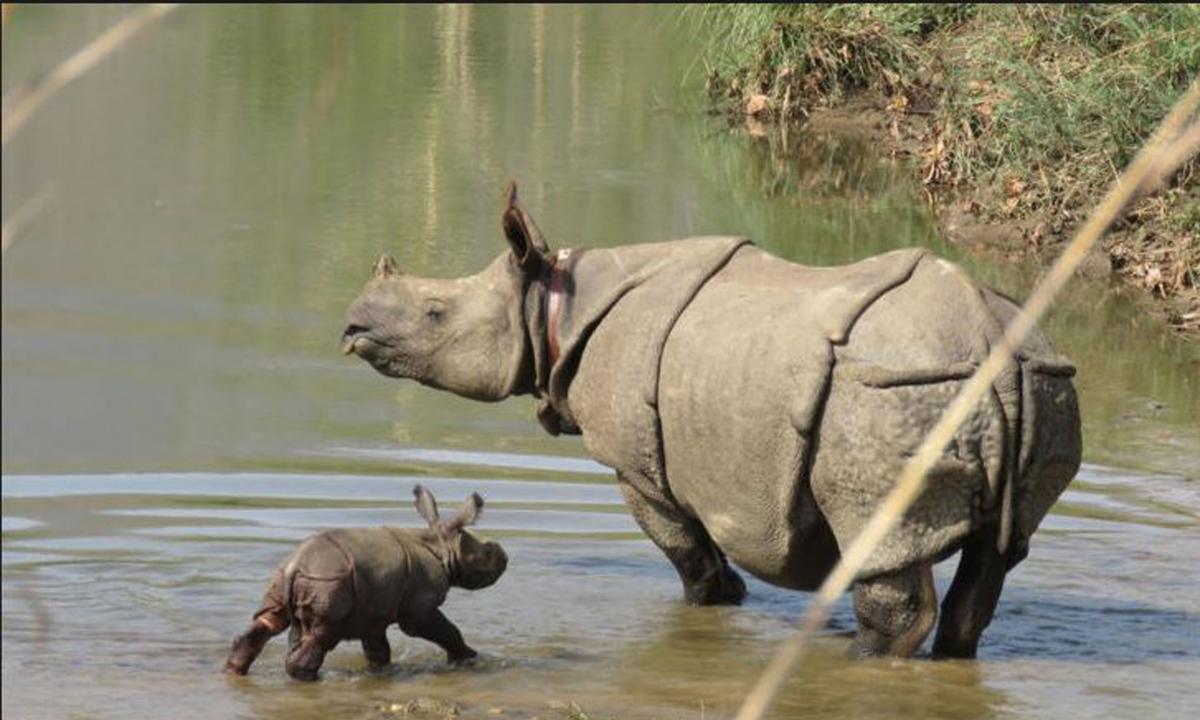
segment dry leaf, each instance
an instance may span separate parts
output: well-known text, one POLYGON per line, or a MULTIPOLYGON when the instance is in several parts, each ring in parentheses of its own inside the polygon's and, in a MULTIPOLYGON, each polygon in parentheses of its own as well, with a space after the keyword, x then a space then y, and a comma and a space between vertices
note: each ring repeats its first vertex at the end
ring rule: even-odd
POLYGON ((761 94, 754 94, 748 98, 745 110, 746 114, 752 116, 758 115, 765 111, 769 108, 770 102, 768 96, 761 94))

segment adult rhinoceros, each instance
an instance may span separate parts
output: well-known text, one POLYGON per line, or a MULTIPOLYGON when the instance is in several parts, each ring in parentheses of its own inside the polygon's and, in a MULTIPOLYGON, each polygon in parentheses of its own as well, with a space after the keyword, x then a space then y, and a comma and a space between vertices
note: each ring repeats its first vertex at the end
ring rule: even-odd
MULTIPOLYGON (((841 267, 805 267, 773 257, 741 237, 707 237, 613 248, 551 251, 512 187, 501 219, 510 248, 477 275, 456 279, 429 279, 402 274, 386 255, 349 312, 342 343, 381 372, 488 402, 526 393, 539 398, 538 418, 549 433, 580 433, 593 457, 616 470, 619 486, 638 524, 676 566, 691 604, 740 603, 746 587, 727 559, 769 583, 801 590, 814 590, 890 488, 903 465, 1018 309, 1012 301, 970 280, 959 267, 919 249, 898 250, 841 267)), ((944 452, 924 493, 862 569, 854 588, 858 654, 910 655, 922 644, 938 614, 931 565, 962 549, 962 558, 945 601, 934 645, 935 656, 973 657, 982 631, 989 624, 1007 572, 1027 555, 1030 535, 1077 471, 1080 459, 1080 425, 1070 365, 1036 332, 1015 354, 1002 377, 944 452)))

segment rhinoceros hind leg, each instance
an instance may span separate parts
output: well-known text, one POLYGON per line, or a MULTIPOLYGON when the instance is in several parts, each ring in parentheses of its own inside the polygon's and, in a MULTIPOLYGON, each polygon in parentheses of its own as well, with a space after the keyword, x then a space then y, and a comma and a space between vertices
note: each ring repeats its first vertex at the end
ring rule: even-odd
POLYGON ((224 667, 224 672, 231 674, 245 675, 268 641, 288 627, 289 622, 286 614, 281 607, 269 607, 260 610, 255 616, 249 627, 233 641, 230 653, 224 667))
POLYGON ((943 603, 942 612, 933 647, 933 657, 950 658, 975 658, 979 638, 991 620, 1002 589, 1010 559, 997 551, 996 532, 994 526, 968 537, 963 546, 962 553, 954 579, 943 603))
POLYGON ((905 657, 912 655, 920 646, 932 628, 937 615, 937 599, 932 577, 931 563, 922 563, 913 565, 896 572, 858 581, 854 589, 854 608, 859 625, 852 652, 859 657, 886 655, 905 657))
POLYGON ((361 643, 364 654, 369 664, 373 668, 378 668, 383 667, 389 664, 391 659, 391 648, 384 631, 377 634, 362 638, 361 643))
POLYGON ((325 654, 334 648, 340 639, 318 624, 303 629, 299 644, 290 651, 285 661, 285 668, 289 676, 297 680, 312 681, 317 679, 318 672, 323 662, 325 654))
POLYGON ((632 515, 646 534, 664 553, 676 568, 684 587, 685 600, 692 605, 740 604, 746 595, 746 584, 734 569, 730 567, 723 554, 699 522, 684 515, 677 505, 651 481, 618 473, 619 484, 632 515))

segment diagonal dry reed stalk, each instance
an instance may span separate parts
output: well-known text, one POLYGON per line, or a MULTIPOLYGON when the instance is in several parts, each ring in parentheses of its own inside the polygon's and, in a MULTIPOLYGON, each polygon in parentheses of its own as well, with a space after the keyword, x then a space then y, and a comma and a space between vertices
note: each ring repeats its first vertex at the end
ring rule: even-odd
POLYGON ((35 196, 23 203, 9 219, 5 220, 0 231, 0 255, 6 253, 12 243, 29 226, 34 223, 46 208, 57 199, 57 184, 52 181, 42 186, 35 196))
POLYGON ((34 86, 17 88, 4 98, 3 125, 0 135, 0 146, 6 145, 16 133, 53 95, 96 65, 147 26, 176 8, 177 4, 157 4, 144 7, 119 22, 58 66, 48 75, 34 86))
POLYGON ((1137 197, 1152 191, 1200 149, 1200 78, 1186 91, 1045 276, 999 342, 957 396, 902 471, 896 485, 843 555, 822 585, 796 633, 784 641, 744 701, 735 720, 761 720, 769 710, 783 685, 803 656, 811 640, 827 618, 831 606, 849 586, 874 549, 899 520, 924 488, 926 475, 951 438, 995 380, 1011 356, 1094 245, 1137 197))

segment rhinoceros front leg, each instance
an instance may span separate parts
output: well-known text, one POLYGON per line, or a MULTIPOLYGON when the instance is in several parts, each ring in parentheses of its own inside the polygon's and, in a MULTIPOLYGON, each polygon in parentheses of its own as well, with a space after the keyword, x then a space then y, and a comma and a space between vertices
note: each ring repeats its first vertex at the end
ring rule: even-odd
POLYGON ((456 664, 476 657, 477 653, 466 644, 460 631, 440 610, 434 608, 417 617, 402 617, 398 624, 402 631, 411 636, 427 640, 438 645, 446 651, 450 663, 456 664))
POLYGON ((918 563, 895 572, 857 581, 854 588, 854 609, 859 626, 852 652, 861 657, 884 655, 907 657, 917 650, 932 628, 937 614, 936 593, 933 582, 931 563, 918 563))
POLYGON ((685 515, 674 501, 670 499, 651 481, 640 481, 624 473, 618 473, 619 485, 632 515, 649 538, 664 552, 675 567, 683 583, 685 600, 694 605, 740 604, 746 595, 746 588, 743 580, 730 566, 705 529, 698 521, 685 515))
POLYGON ((391 649, 384 630, 361 639, 362 648, 369 665, 373 668, 379 668, 387 666, 391 660, 391 649))

